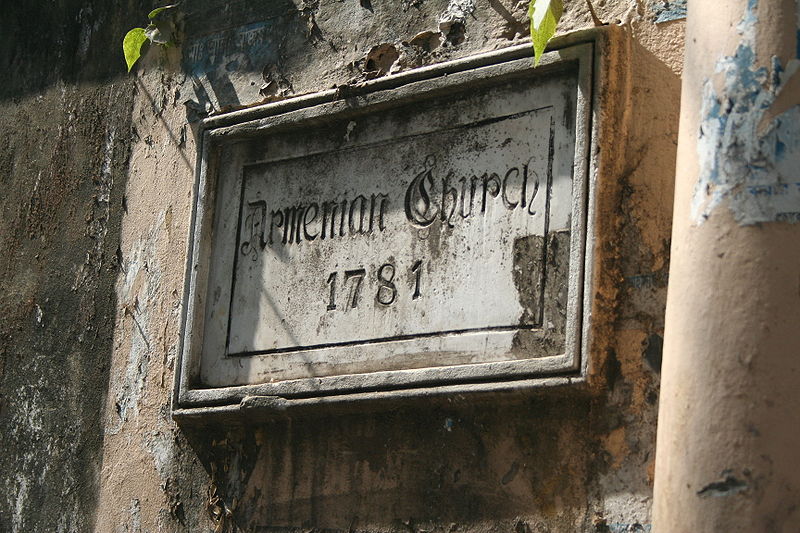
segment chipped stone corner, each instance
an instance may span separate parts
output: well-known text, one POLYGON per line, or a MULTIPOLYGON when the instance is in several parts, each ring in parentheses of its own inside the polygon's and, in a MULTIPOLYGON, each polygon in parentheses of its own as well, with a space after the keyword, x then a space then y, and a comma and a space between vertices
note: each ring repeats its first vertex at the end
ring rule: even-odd
POLYGON ((455 43, 462 41, 468 18, 474 12, 476 7, 475 0, 450 0, 446 8, 439 16, 438 25, 439 32, 448 40, 455 43))

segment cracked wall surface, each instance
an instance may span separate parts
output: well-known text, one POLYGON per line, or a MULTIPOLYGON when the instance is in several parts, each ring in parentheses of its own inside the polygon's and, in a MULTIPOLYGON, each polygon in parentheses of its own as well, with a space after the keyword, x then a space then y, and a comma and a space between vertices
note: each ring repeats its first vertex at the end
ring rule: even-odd
MULTIPOLYGON (((525 42, 527 3, 513 0, 335 0, 258 2, 197 0, 180 11, 181 44, 169 49, 151 47, 128 75, 118 45, 127 29, 143 23, 151 2, 62 1, 50 10, 16 5, 0 24, 0 64, 11 74, 0 90, 0 313, 0 531, 128 532, 199 531, 649 531, 661 342, 666 291, 684 22, 661 16, 657 3, 617 0, 594 1, 597 16, 630 35, 617 88, 627 95, 618 137, 600 140, 599 147, 622 143, 602 210, 603 290, 597 297, 610 312, 602 332, 610 339, 593 370, 603 385, 595 394, 542 394, 510 404, 455 400, 448 405, 413 404, 393 411, 349 413, 200 429, 178 427, 170 417, 170 399, 177 352, 196 155, 196 127, 199 117, 332 88, 346 88, 366 80, 525 42)), ((559 33, 593 26, 585 1, 567 1, 559 33)))

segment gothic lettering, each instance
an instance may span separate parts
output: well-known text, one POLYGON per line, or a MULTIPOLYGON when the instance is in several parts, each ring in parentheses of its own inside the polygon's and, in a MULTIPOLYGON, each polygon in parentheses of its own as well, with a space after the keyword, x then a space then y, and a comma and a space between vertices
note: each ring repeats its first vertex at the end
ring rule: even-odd
MULTIPOLYGON (((485 215, 495 209, 515 212, 519 206, 529 216, 537 215, 533 204, 539 191, 540 181, 535 171, 529 167, 530 160, 524 164, 460 177, 451 169, 442 177, 436 173, 437 160, 431 154, 425 158, 423 169, 410 180, 404 194, 404 212, 407 221, 414 227, 425 228, 439 221, 443 229, 454 228, 457 221, 485 215)), ((242 221, 242 239, 239 252, 255 261, 260 250, 277 244, 286 246, 340 238, 372 235, 387 230, 387 217, 392 200, 387 193, 357 194, 351 201, 346 197, 327 200, 304 202, 286 207, 268 206, 267 201, 259 199, 247 202, 242 221), (265 227, 269 218, 269 229, 265 227)))
POLYGON ((469 181, 470 186, 469 193, 469 207, 468 211, 466 210, 467 200, 467 193, 466 189, 467 185, 467 178, 463 177, 459 180, 461 183, 461 208, 460 213, 462 218, 466 219, 472 215, 474 198, 476 190, 476 185, 479 180, 476 176, 472 176, 469 181))
POLYGON ((412 224, 421 227, 425 227, 431 225, 436 218, 437 212, 433 207, 428 189, 434 187, 432 172, 435 165, 435 158, 432 156, 427 156, 425 163, 425 170, 417 175, 408 186, 405 197, 405 210, 407 218, 412 224))
POLYGON ((311 234, 308 229, 310 224, 313 224, 317 217, 319 212, 319 208, 317 203, 311 203, 305 212, 303 219, 303 230, 304 236, 307 241, 312 241, 316 239, 319 234, 319 230, 317 233, 311 234), (313 215, 309 221, 309 214, 312 213, 313 208, 313 215))
POLYGON ((482 196, 481 213, 485 213, 486 209, 487 196, 487 192, 495 199, 501 191, 501 184, 498 175, 494 173, 490 176, 485 173, 482 177, 482 196), (490 192, 489 188, 490 183, 493 187, 490 192))
POLYGON ((335 235, 335 222, 338 209, 338 204, 335 202, 323 202, 322 207, 322 224, 321 239, 325 240, 327 235, 332 239, 335 235))
POLYGON ((458 202, 458 192, 454 187, 450 187, 450 179, 452 175, 452 172, 442 179, 441 211, 440 209, 442 223, 446 223, 450 228, 454 227, 451 221, 458 202), (449 196, 450 202, 449 211, 447 211, 447 200, 449 196))
POLYGON ((509 178, 513 173, 515 176, 519 176, 520 172, 517 167, 513 167, 507 171, 503 180, 502 185, 502 198, 504 203, 508 209, 513 210, 519 205, 520 201, 517 201, 512 203, 508 197, 508 184, 509 178))
POLYGON ((366 199, 363 195, 359 195, 351 202, 349 210, 349 231, 351 235, 365 233, 366 204, 366 199))
POLYGON ((248 213, 245 219, 245 226, 249 232, 248 240, 242 242, 240 249, 242 254, 256 260, 258 255, 258 249, 263 249, 265 245, 264 240, 264 224, 266 213, 266 204, 263 200, 253 201, 248 203, 248 213))
POLYGON ((304 216, 304 207, 300 205, 289 207, 284 209, 284 221, 283 230, 284 228, 282 243, 284 244, 299 243, 301 240, 302 217, 304 216))
POLYGON ((275 211, 271 211, 271 216, 269 238, 268 242, 270 246, 273 244, 273 228, 279 228, 283 226, 284 218, 283 212, 280 210, 275 211), (276 217, 279 217, 279 220, 276 224, 276 217))
MULTIPOLYGON (((533 206, 533 202, 538 192, 540 184, 538 176, 534 171, 530 171, 533 173, 534 177, 533 193, 531 195, 528 208, 528 215, 536 215, 536 210, 531 210, 533 206)), ((526 165, 524 166, 525 174, 525 182, 527 182, 528 166, 526 165)))
POLYGON ((372 233, 375 221, 375 217, 377 216, 377 225, 379 230, 383 231, 385 228, 384 218, 386 213, 386 209, 389 199, 388 195, 380 193, 371 195, 371 204, 370 213, 369 232, 372 233), (377 214, 376 211, 376 201, 380 202, 377 208, 377 214))

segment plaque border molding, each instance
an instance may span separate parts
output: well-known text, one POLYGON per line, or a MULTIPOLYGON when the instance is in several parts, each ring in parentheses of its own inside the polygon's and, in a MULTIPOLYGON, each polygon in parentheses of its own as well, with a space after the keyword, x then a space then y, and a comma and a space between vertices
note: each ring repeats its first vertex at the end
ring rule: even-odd
POLYGON ((345 408, 420 400, 469 398, 476 394, 506 395, 553 389, 577 389, 586 384, 592 343, 591 314, 595 291, 595 251, 594 224, 598 160, 596 141, 601 117, 597 101, 604 72, 609 72, 609 58, 603 55, 613 31, 601 28, 571 34, 554 42, 557 49, 545 53, 538 68, 532 68, 532 49, 529 43, 408 71, 351 86, 337 88, 207 118, 199 124, 197 158, 181 320, 181 331, 172 398, 172 416, 183 423, 246 418, 319 412, 323 408, 345 408), (579 249, 570 249, 569 296, 579 298, 566 326, 568 334, 563 355, 521 360, 298 379, 269 383, 210 388, 198 384, 202 328, 197 326, 197 316, 205 311, 203 279, 207 274, 207 244, 211 237, 208 206, 214 204, 215 153, 222 145, 261 134, 265 129, 290 128, 316 117, 335 116, 345 119, 347 114, 430 98, 438 90, 449 87, 486 86, 501 82, 506 75, 539 77, 564 68, 565 63, 578 64, 572 234, 578 234, 579 249))

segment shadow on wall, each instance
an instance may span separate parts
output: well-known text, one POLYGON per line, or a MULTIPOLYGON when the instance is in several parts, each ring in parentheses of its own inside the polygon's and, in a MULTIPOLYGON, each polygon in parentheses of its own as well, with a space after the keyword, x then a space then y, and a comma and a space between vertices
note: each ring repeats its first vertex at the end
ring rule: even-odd
POLYGON ((3 6, 3 15, 0 19, 0 69, 9 74, 0 87, 0 101, 20 98, 41 92, 58 83, 72 84, 99 84, 111 82, 125 74, 126 67, 121 47, 122 38, 130 28, 140 25, 151 8, 151 2, 142 0, 125 0, 121 2, 102 2, 90 0, 57 0, 53 2, 6 2, 3 6))
POLYGON ((212 111, 235 109, 271 97, 279 97, 292 86, 277 72, 269 71, 282 63, 290 38, 296 39, 305 34, 307 23, 303 18, 304 11, 289 0, 283 0, 264 4, 239 0, 227 3, 223 11, 216 0, 199 0, 186 7, 185 20, 185 34, 191 36, 184 44, 182 68, 188 78, 181 90, 193 119, 212 111))
MULTIPOLYGON (((0 69, 11 74, 0 87, 0 101, 20 98, 43 91, 59 82, 67 84, 104 84, 127 75, 122 49, 122 37, 132 28, 146 24, 148 14, 153 7, 153 1, 129 0, 113 3, 88 0, 58 0, 54 2, 13 2, 3 6, 3 16, 0 20, 0 69)), ((222 107, 239 105, 237 93, 228 77, 237 73, 252 71, 261 74, 261 65, 277 61, 286 34, 302 34, 303 12, 290 0, 265 3, 242 0, 223 2, 216 0, 195 0, 183 3, 181 10, 184 33, 193 37, 194 51, 188 46, 184 64, 186 75, 196 74, 195 85, 201 90, 210 90, 209 101, 222 103, 222 107), (242 45, 249 47, 246 54, 235 54, 242 45)), ((255 87, 256 96, 261 87, 255 87)))
POLYGON ((104 427, 115 322, 119 307, 114 285, 126 264, 119 247, 132 134, 131 119, 135 92, 133 78, 126 75, 120 44, 122 35, 148 12, 150 2, 131 1, 120 3, 63 0, 54 2, 19 2, 4 4, 0 24, 0 68, 7 74, 0 88, 0 218, 0 479, 0 531, 91 531, 95 520, 103 449, 104 427), (120 50, 119 57, 108 50, 120 50))
MULTIPOLYGON (((5 531, 89 531, 92 527, 102 455, 104 410, 113 344, 114 322, 118 305, 114 286, 122 265, 118 253, 130 141, 133 84, 120 82, 84 88, 63 84, 29 95, 0 100, 0 121, 3 125, 3 138, 0 142, 0 210, 3 222, 0 226, 0 359, 0 530, 5 531)), ((43 80, 20 75, 12 84, 27 80, 35 88, 43 80)))
POLYGON ((552 397, 530 398, 512 405, 454 403, 446 408, 421 403, 400 409, 370 413, 324 415, 316 417, 280 420, 213 432, 186 429, 185 433, 213 477, 217 492, 231 514, 227 522, 234 523, 244 531, 307 530, 371 531, 469 530, 484 522, 509 530, 535 526, 547 528, 533 530, 552 531, 590 530, 589 493, 605 460, 598 456, 597 430, 591 426, 592 401, 586 397, 552 397))

